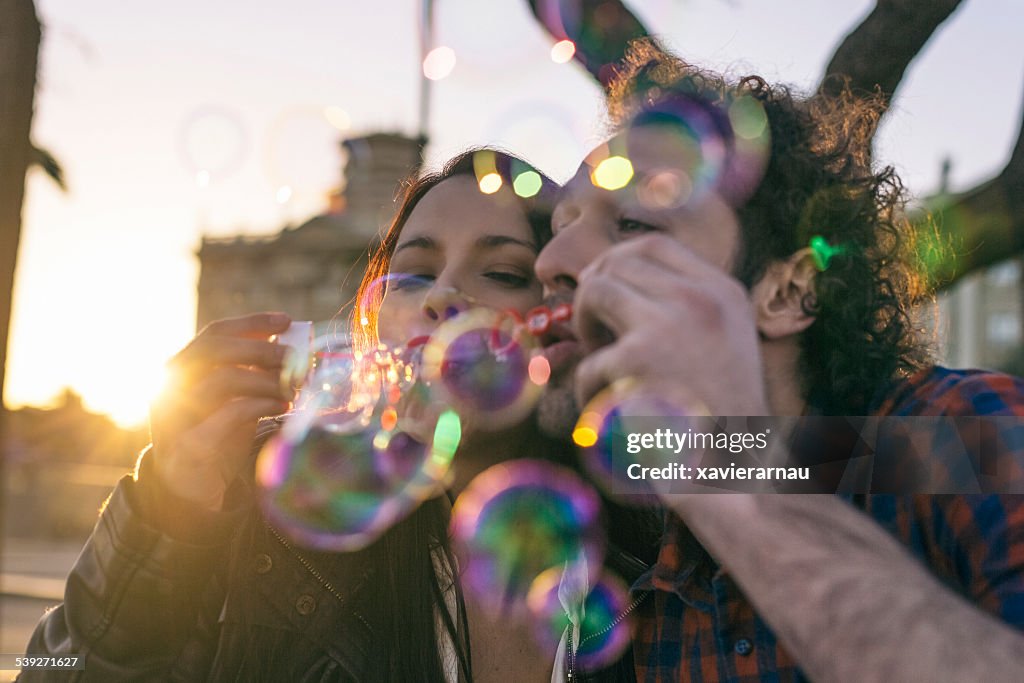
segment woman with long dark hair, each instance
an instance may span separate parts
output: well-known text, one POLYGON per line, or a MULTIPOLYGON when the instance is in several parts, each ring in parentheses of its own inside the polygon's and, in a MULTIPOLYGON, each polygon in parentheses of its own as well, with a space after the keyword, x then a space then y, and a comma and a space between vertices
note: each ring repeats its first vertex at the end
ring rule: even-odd
MULTIPOLYGON (((68 581, 64 604, 45 615, 26 651, 85 655, 86 667, 80 680, 468 681, 473 679, 467 619, 448 538, 449 500, 442 495, 425 503, 367 548, 353 553, 332 553, 302 549, 266 521, 253 503, 251 459, 277 423, 256 418, 280 413, 288 406, 278 378, 285 354, 268 337, 283 331, 291 321, 284 314, 261 314, 209 324, 171 363, 173 382, 151 412, 153 447, 142 456, 135 477, 126 477, 115 490, 68 581)), ((363 279, 353 328, 356 346, 375 343, 379 335, 397 342, 428 334, 445 320, 473 305, 525 313, 541 302, 542 290, 533 273, 533 260, 550 235, 549 197, 556 185, 519 160, 493 149, 461 154, 439 172, 409 182, 396 215, 363 279), (412 284, 393 291, 371 287, 382 275, 398 271, 410 275, 412 284), (541 186, 522 193, 512 190, 517 176, 533 172, 541 186), (481 158, 494 178, 481 184, 481 158)), ((496 462, 534 451, 540 438, 525 421, 494 433, 469 430, 455 455, 463 477, 496 462)))

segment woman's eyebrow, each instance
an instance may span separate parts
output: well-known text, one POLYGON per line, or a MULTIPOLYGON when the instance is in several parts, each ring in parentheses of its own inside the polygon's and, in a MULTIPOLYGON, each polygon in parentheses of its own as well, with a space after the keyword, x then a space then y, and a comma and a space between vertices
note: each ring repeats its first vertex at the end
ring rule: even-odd
POLYGON ((491 235, 484 235, 477 239, 476 244, 476 248, 494 248, 510 244, 520 245, 527 248, 536 254, 538 250, 536 245, 529 241, 523 240, 505 235, 493 234, 491 235))
POLYGON ((417 238, 409 239, 396 247, 393 253, 396 254, 400 251, 407 248, 420 248, 434 250, 438 249, 438 245, 436 241, 429 237, 419 237, 417 238))

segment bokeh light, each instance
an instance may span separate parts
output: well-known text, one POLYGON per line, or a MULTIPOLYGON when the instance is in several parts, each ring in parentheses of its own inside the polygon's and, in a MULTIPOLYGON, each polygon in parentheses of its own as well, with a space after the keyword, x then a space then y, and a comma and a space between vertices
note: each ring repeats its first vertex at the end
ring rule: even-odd
POLYGON ((348 113, 341 107, 335 105, 331 105, 324 108, 324 117, 330 125, 340 131, 348 131, 351 126, 351 119, 348 113))
POLYGON ((616 155, 608 157, 599 162, 592 172, 591 177, 593 184, 606 190, 618 190, 629 184, 634 174, 632 163, 625 157, 616 155))
POLYGON ((424 59, 423 64, 423 72, 426 78, 433 80, 440 80, 446 78, 453 70, 456 64, 456 56, 454 50, 446 46, 440 46, 431 50, 424 59))
POLYGON ((513 181, 513 189, 516 194, 523 198, 529 198, 538 194, 542 188, 543 182, 540 174, 535 171, 530 170, 518 174, 513 181))
POLYGON ((495 172, 485 174, 479 181, 478 184, 481 192, 485 194, 494 194, 502 187, 503 181, 500 175, 495 172))
POLYGON ((551 367, 547 358, 539 355, 530 359, 528 367, 528 374, 531 381, 536 385, 541 386, 547 383, 551 375, 551 367))
POLYGON ((551 59, 556 63, 566 63, 572 60, 576 50, 575 42, 566 39, 558 42, 551 48, 551 59))

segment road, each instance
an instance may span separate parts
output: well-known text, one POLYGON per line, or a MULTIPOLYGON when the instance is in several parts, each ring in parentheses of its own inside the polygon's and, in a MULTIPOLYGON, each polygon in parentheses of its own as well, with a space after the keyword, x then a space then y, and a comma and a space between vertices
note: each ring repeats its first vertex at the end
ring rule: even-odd
MULTIPOLYGON (((47 541, 7 538, 3 542, 3 555, 0 559, 0 653, 22 654, 30 636, 36 624, 46 609, 60 602, 64 581, 80 551, 82 541, 47 541)), ((0 670, 0 683, 11 681, 16 672, 0 670)))

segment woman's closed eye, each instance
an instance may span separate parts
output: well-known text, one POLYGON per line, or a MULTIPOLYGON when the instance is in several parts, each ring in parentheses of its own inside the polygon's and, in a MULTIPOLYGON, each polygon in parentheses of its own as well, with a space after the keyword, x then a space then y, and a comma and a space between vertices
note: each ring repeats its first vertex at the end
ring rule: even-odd
POLYGON ((418 289, 427 287, 434 282, 437 276, 427 273, 404 273, 397 276, 392 276, 389 283, 389 288, 399 291, 405 291, 418 289))
POLYGON ((618 224, 619 233, 630 235, 642 234, 654 232, 661 232, 662 228, 658 226, 638 220, 623 217, 619 219, 618 224))
POLYGON ((511 289, 523 289, 527 288, 531 285, 533 280, 532 276, 521 272, 502 270, 489 270, 484 273, 484 277, 489 279, 511 289))

